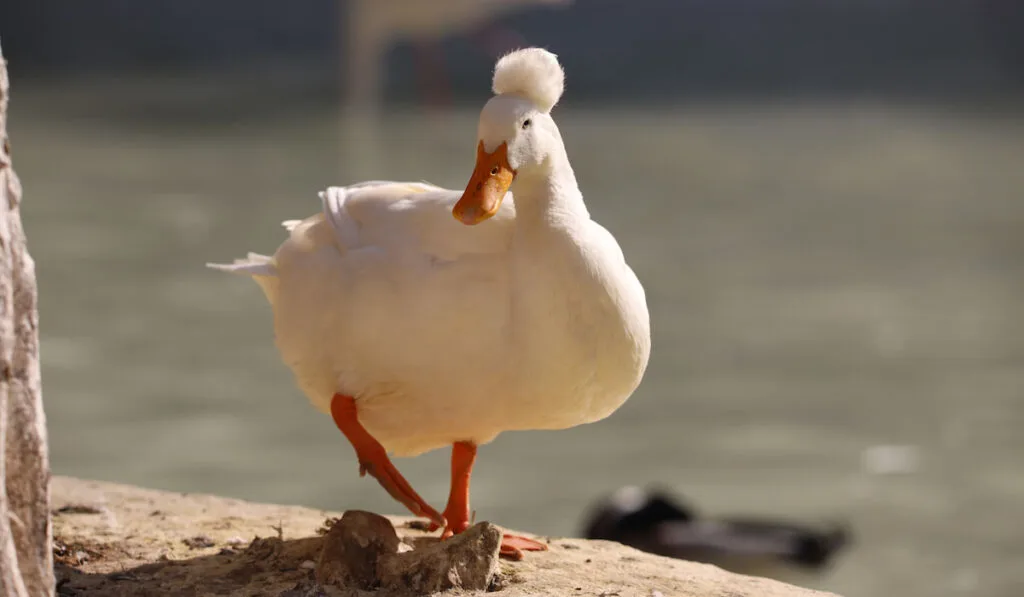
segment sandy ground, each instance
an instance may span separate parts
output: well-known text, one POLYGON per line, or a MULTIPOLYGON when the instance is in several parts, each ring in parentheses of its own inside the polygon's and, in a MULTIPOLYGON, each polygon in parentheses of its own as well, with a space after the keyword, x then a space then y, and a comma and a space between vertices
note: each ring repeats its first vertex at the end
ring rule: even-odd
MULTIPOLYGON (((253 503, 205 495, 172 493, 57 476, 53 481, 54 533, 59 595, 92 596, 205 595, 299 597, 318 595, 369 595, 356 590, 317 587, 313 581, 313 567, 322 547, 324 523, 339 514, 304 508, 253 503)), ((711 566, 649 555, 614 543, 548 538, 550 551, 530 554, 521 562, 502 562, 489 591, 512 597, 531 595, 571 595, 604 597, 663 596, 792 597, 826 595, 765 579, 736 575, 711 566)), ((420 545, 428 534, 418 529, 412 518, 390 517, 404 543, 420 545)))

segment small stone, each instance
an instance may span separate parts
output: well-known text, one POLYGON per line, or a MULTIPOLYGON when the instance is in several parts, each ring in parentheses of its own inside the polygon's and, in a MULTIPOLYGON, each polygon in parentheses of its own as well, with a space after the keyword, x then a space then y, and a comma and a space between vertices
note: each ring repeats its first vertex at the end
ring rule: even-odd
POLYGON ((502 535, 500 528, 483 521, 446 540, 420 547, 410 552, 382 557, 378 565, 380 585, 382 589, 402 589, 421 595, 425 595, 451 589, 487 591, 498 570, 498 557, 502 535))
POLYGON ((245 544, 245 540, 240 537, 235 536, 230 538, 225 541, 226 544, 232 546, 240 546, 245 544))
POLYGON ((198 535, 193 537, 188 538, 181 540, 185 545, 191 549, 196 549, 207 548, 215 546, 215 542, 209 537, 205 535, 198 535))
POLYGON ((316 563, 311 560, 307 560, 300 563, 300 568, 306 570, 314 570, 316 567, 316 563))
POLYGON ((394 528, 387 518, 365 511, 351 510, 345 512, 341 519, 334 523, 325 535, 322 549, 315 570, 316 579, 320 584, 371 590, 379 586, 378 563, 382 555, 397 555, 399 540, 394 528))
POLYGON ((490 523, 480 523, 447 540, 419 544, 411 551, 399 552, 401 543, 391 523, 385 517, 362 511, 348 511, 326 534, 315 570, 315 578, 320 585, 368 590, 401 591, 405 594, 426 595, 450 589, 487 591, 496 576, 502 531, 490 523))

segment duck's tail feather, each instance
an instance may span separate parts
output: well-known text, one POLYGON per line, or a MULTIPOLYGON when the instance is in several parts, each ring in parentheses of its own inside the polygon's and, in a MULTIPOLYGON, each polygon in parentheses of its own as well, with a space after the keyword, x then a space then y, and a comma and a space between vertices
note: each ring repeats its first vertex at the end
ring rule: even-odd
POLYGON ((236 260, 230 264, 206 263, 207 267, 217 270, 232 273, 248 275, 252 277, 261 288, 269 301, 274 303, 278 281, 276 266, 273 257, 250 252, 246 258, 236 260))
POLYGON ((246 258, 234 260, 231 264, 206 263, 207 267, 217 270, 222 271, 249 275, 254 277, 261 276, 277 277, 277 272, 273 257, 250 252, 246 258))

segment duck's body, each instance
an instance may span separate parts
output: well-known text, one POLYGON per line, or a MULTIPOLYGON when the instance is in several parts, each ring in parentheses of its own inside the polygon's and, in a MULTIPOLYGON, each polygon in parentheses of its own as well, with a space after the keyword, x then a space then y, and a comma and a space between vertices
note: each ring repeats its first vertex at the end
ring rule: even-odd
POLYGON ((391 453, 413 455, 462 440, 484 445, 505 430, 565 428, 602 419, 618 408, 639 383, 649 350, 648 318, 643 291, 608 231, 582 214, 517 213, 508 198, 486 225, 466 227, 450 216, 461 194, 422 183, 372 182, 323 192, 324 211, 303 221, 285 223, 291 234, 271 259, 255 256, 230 268, 254 272, 274 309, 276 346, 314 406, 329 413, 332 396, 338 392, 358 397, 361 422, 391 453))
MULTIPOLYGON (((552 104, 530 97, 528 89, 492 98, 481 115, 477 167, 465 194, 422 183, 370 182, 324 191, 322 212, 306 220, 285 222, 291 234, 272 257, 255 256, 218 268, 254 275, 273 306, 277 347, 302 388, 316 407, 331 413, 356 448, 365 469, 393 467, 372 443, 398 455, 413 455, 446 445, 464 446, 463 460, 471 464, 475 449, 505 430, 566 428, 603 419, 619 407, 640 383, 650 352, 649 320, 644 292, 613 236, 589 217, 556 127, 547 112, 552 104), (507 192, 514 178, 516 201, 507 192)), ((533 76, 562 76, 552 54, 528 49, 495 77, 496 93, 503 71, 507 87, 533 76)), ((433 512, 404 484, 390 478, 380 481, 416 513, 433 512)))

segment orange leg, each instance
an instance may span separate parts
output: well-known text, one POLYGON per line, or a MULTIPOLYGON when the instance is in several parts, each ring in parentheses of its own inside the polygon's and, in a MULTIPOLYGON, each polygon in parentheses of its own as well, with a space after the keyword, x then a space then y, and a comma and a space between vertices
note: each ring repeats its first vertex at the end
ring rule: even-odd
POLYGON ((428 517, 434 524, 441 525, 445 524, 445 519, 416 493, 389 459, 384 448, 359 422, 355 401, 352 397, 335 393, 331 405, 331 413, 336 424, 355 449, 360 466, 360 476, 370 473, 391 496, 406 506, 414 515, 428 517))
MULTIPOLYGON (((476 445, 468 442, 458 442, 453 444, 452 457, 451 489, 448 503, 444 512, 447 523, 442 534, 442 539, 448 538, 455 534, 465 531, 470 525, 471 512, 469 502, 470 478, 477 451, 476 445)), ((501 555, 508 558, 518 560, 523 558, 523 551, 542 551, 547 549, 546 544, 524 537, 504 533, 501 546, 501 555)), ((441 526, 436 524, 435 529, 441 526)))

